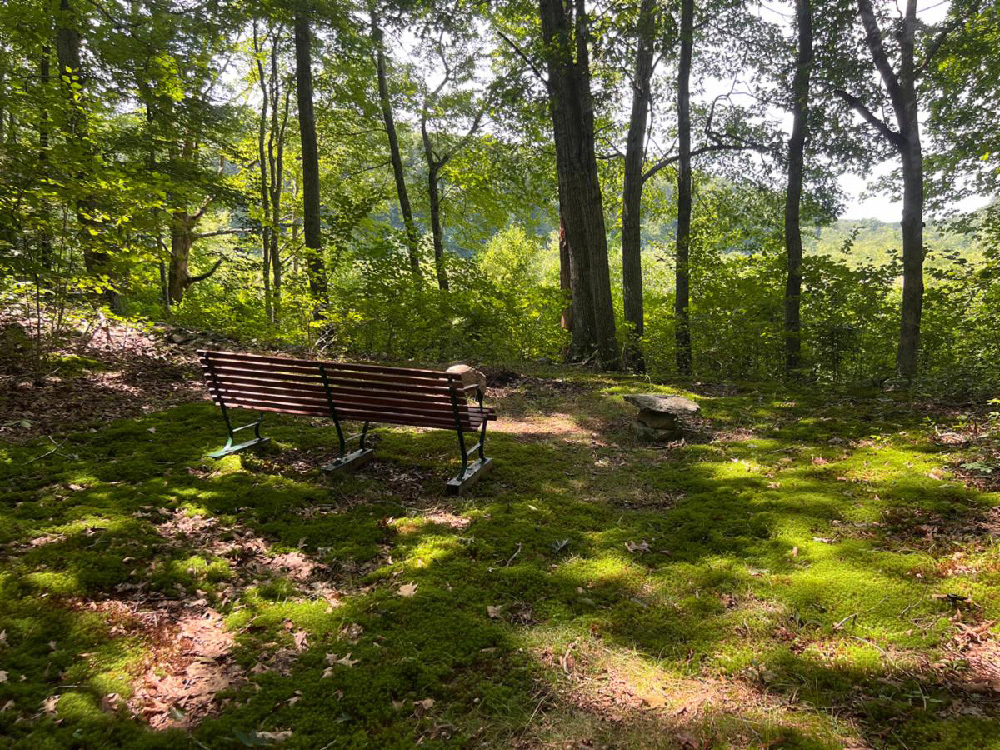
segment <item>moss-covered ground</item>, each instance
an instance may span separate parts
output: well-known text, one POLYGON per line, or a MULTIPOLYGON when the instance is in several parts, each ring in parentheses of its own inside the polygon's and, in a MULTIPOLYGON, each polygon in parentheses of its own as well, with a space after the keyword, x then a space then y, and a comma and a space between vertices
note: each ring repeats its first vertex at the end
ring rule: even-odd
POLYGON ((502 416, 487 440, 496 468, 464 498, 446 496, 443 482, 458 464, 453 433, 381 428, 374 462, 353 475, 329 476, 316 468, 333 453, 331 424, 283 416, 265 420, 272 444, 216 462, 205 457, 225 437, 219 412, 208 402, 189 403, 139 418, 79 426, 63 435, 0 446, 0 747, 232 748, 273 745, 285 748, 412 747, 1000 747, 1000 672, 991 624, 1000 617, 999 495, 989 490, 990 463, 972 454, 989 432, 960 413, 891 394, 821 394, 768 387, 696 392, 576 371, 550 371, 545 376, 512 379, 488 398, 502 416), (632 412, 621 392, 685 393, 703 409, 691 439, 668 447, 637 444, 627 429, 632 412))

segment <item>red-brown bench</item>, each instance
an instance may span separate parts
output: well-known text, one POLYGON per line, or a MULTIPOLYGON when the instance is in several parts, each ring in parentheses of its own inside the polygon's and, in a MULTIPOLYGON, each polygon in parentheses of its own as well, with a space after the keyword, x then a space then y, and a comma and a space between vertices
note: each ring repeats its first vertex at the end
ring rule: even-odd
POLYGON ((372 458, 373 452, 366 441, 370 422, 454 430, 457 434, 461 455, 462 470, 446 484, 450 492, 458 494, 492 467, 492 459, 485 456, 484 445, 487 423, 496 419, 495 411, 483 405, 483 389, 477 384, 465 385, 461 373, 338 362, 329 362, 214 351, 198 351, 205 382, 215 403, 219 405, 229 434, 227 445, 209 456, 219 458, 267 441, 259 432, 264 412, 331 418, 336 426, 340 457, 322 467, 330 471, 362 465, 372 458), (234 408, 254 410, 261 413, 256 422, 233 428, 228 410, 234 408), (344 433, 343 422, 363 422, 362 432, 347 438, 344 433), (235 433, 253 427, 255 438, 236 444, 235 433), (466 447, 466 433, 478 433, 478 440, 471 448, 466 447), (359 439, 359 448, 349 452, 348 444, 359 439), (478 460, 469 462, 474 453, 478 460))

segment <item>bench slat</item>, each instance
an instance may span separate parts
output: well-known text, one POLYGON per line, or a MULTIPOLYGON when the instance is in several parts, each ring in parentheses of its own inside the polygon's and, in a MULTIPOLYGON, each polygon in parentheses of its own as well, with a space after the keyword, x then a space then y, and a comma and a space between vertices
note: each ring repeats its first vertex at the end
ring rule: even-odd
MULTIPOLYGON (((397 410, 383 411, 358 407, 338 409, 338 415, 345 421, 368 421, 372 422, 431 427, 454 430, 456 425, 453 419, 437 418, 424 414, 404 413, 397 410)), ((324 408, 317 408, 302 404, 290 403, 279 400, 227 395, 222 402, 229 408, 240 408, 258 411, 265 411, 321 417, 329 417, 329 412, 324 408)), ((473 431, 479 429, 483 420, 482 416, 469 415, 462 419, 463 430, 473 431)))
MULTIPOLYGON (((335 368, 364 372, 396 374, 450 381, 461 379, 461 374, 421 368, 412 368, 378 365, 363 363, 351 363, 331 361, 322 361, 328 369, 335 368)), ((307 365, 319 364, 317 361, 230 352, 223 352, 199 350, 197 353, 200 358, 209 357, 213 360, 256 361, 281 364, 288 363, 307 365)))
POLYGON ((378 371, 357 370, 350 366, 332 362, 312 362, 301 360, 280 360, 276 358, 245 360, 232 360, 211 355, 200 359, 203 365, 207 363, 214 368, 223 367, 256 371, 283 371, 307 374, 318 374, 322 366, 329 376, 365 381, 426 386, 448 390, 452 384, 460 385, 460 380, 452 374, 433 373, 434 377, 423 375, 412 375, 405 371, 397 373, 388 368, 378 371))
MULTIPOLYGON (((297 374, 288 376, 283 373, 267 371, 251 371, 213 365, 212 369, 204 368, 203 372, 207 381, 217 377, 220 383, 258 383, 324 393, 323 380, 319 375, 311 376, 297 374)), ((384 383, 373 383, 356 380, 345 380, 327 377, 331 390, 339 390, 345 393, 382 393, 411 400, 434 401, 451 404, 451 392, 444 390, 426 390, 419 388, 411 391, 410 387, 384 383)))
MULTIPOLYGON (((290 403, 301 403, 311 406, 319 405, 328 410, 328 401, 323 390, 305 392, 290 388, 259 385, 221 383, 217 386, 210 378, 206 378, 206 386, 212 395, 257 396, 276 399, 290 403)), ((412 412, 453 419, 454 411, 450 403, 440 402, 419 402, 382 398, 368 394, 358 395, 344 395, 331 389, 331 394, 336 409, 358 406, 373 407, 382 410, 397 410, 403 412, 412 412)), ((458 410, 460 414, 482 413, 477 405, 460 404, 458 410)))
MULTIPOLYGON (((431 381, 407 377, 397 378, 386 376, 370 376, 366 374, 341 371, 334 373, 328 372, 328 382, 350 386, 389 390, 396 392, 430 393, 450 397, 451 386, 443 383, 435 384, 431 381)), ((218 363, 213 360, 208 363, 207 369, 222 374, 241 375, 245 376, 257 374, 279 378, 291 382, 314 383, 322 383, 319 367, 311 368, 275 365, 270 363, 218 363)))

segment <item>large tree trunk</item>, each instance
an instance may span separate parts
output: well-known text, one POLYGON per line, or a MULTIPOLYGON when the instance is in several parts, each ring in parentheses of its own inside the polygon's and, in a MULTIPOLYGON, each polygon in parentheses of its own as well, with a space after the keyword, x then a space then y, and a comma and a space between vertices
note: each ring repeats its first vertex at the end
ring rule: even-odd
POLYGON ((613 370, 620 365, 607 256, 607 246, 602 197, 598 176, 594 138, 594 117, 590 83, 588 42, 589 24, 583 0, 575 0, 574 6, 566 7, 561 0, 539 0, 542 32, 547 49, 548 85, 556 153, 560 214, 564 218, 571 259, 573 318, 571 357, 592 359, 599 366, 613 370))
POLYGON ((310 291, 317 306, 313 315, 320 318, 320 308, 326 303, 327 287, 322 252, 318 150, 313 101, 313 84, 311 66, 311 36, 308 19, 301 10, 295 17, 294 33, 296 57, 296 88, 300 130, 302 163, 303 224, 306 261, 310 291))
MULTIPOLYGON (((93 150, 89 137, 87 113, 81 101, 81 95, 86 88, 81 59, 81 36, 78 28, 79 20, 70 0, 60 0, 60 8, 56 18, 56 52, 63 89, 69 106, 64 128, 68 140, 76 145, 79 150, 79 162, 84 163, 92 162, 93 150)), ((89 275, 97 277, 106 277, 109 283, 102 295, 103 300, 116 314, 123 311, 120 297, 114 287, 111 279, 110 258, 107 252, 98 247, 100 222, 93 217, 97 214, 97 200, 95 195, 84 195, 77 199, 77 219, 80 226, 79 238, 82 246, 85 266, 89 275)), ((76 178, 85 181, 86 177, 80 170, 76 178)))
POLYGON ((653 41, 655 29, 655 0, 642 0, 636 33, 637 43, 634 77, 632 83, 632 100, 630 121, 627 136, 623 183, 622 212, 622 275, 624 314, 628 328, 625 352, 627 364, 638 372, 644 372, 645 366, 641 347, 644 325, 641 244, 641 208, 643 185, 643 172, 648 111, 651 97, 650 85, 653 69, 653 41))
POLYGON ((787 375, 794 375, 801 365, 801 318, 802 268, 803 252, 800 220, 804 159, 809 100, 809 85, 813 56, 812 13, 811 0, 796 0, 797 45, 796 66, 792 86, 792 105, 793 123, 788 145, 787 185, 784 215, 784 232, 787 266, 785 301, 785 362, 787 375))
POLYGON ((561 313, 561 327, 565 330, 571 332, 573 328, 572 309, 572 286, 571 255, 565 227, 565 221, 560 214, 559 250, 560 268, 560 288, 566 302, 561 313))
POLYGON ((691 126, 689 92, 693 53, 693 34, 694 0, 681 0, 680 49, 677 84, 678 139, 676 260, 675 305, 675 321, 676 363, 679 374, 692 375, 693 363, 689 309, 690 302, 689 275, 692 205, 691 126))
POLYGON ((169 302, 174 305, 180 304, 190 283, 189 266, 190 253, 194 242, 193 225, 191 216, 185 211, 176 211, 171 215, 170 236, 170 258, 168 268, 168 278, 167 285, 169 302))
POLYGON ((403 219, 411 272, 415 282, 421 278, 419 248, 419 237, 414 220, 405 180, 405 176, 388 86, 383 37, 376 13, 372 11, 372 40, 375 54, 377 81, 381 111, 390 149, 390 156, 401 214, 403 219))

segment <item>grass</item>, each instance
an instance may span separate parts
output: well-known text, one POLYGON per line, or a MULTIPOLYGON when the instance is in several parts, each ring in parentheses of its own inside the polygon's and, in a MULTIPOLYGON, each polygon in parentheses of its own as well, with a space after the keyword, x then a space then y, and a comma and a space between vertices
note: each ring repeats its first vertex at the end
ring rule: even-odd
POLYGON ((960 417, 883 394, 814 394, 762 389, 698 397, 703 417, 691 442, 664 447, 636 444, 626 429, 631 412, 620 393, 672 389, 626 379, 556 371, 559 378, 528 378, 490 399, 503 417, 487 443, 497 467, 464 499, 447 497, 442 483, 457 467, 454 434, 382 429, 375 462, 355 475, 329 477, 316 469, 334 445, 330 424, 277 416, 264 422, 273 442, 255 453, 206 460, 225 434, 217 410, 206 402, 83 428, 52 441, 0 445, 0 747, 236 748, 280 743, 282 748, 427 747, 1000 747, 991 622, 1000 618, 1000 552, 991 533, 1000 496, 966 484, 954 472, 963 450, 935 440, 935 427, 960 417))

